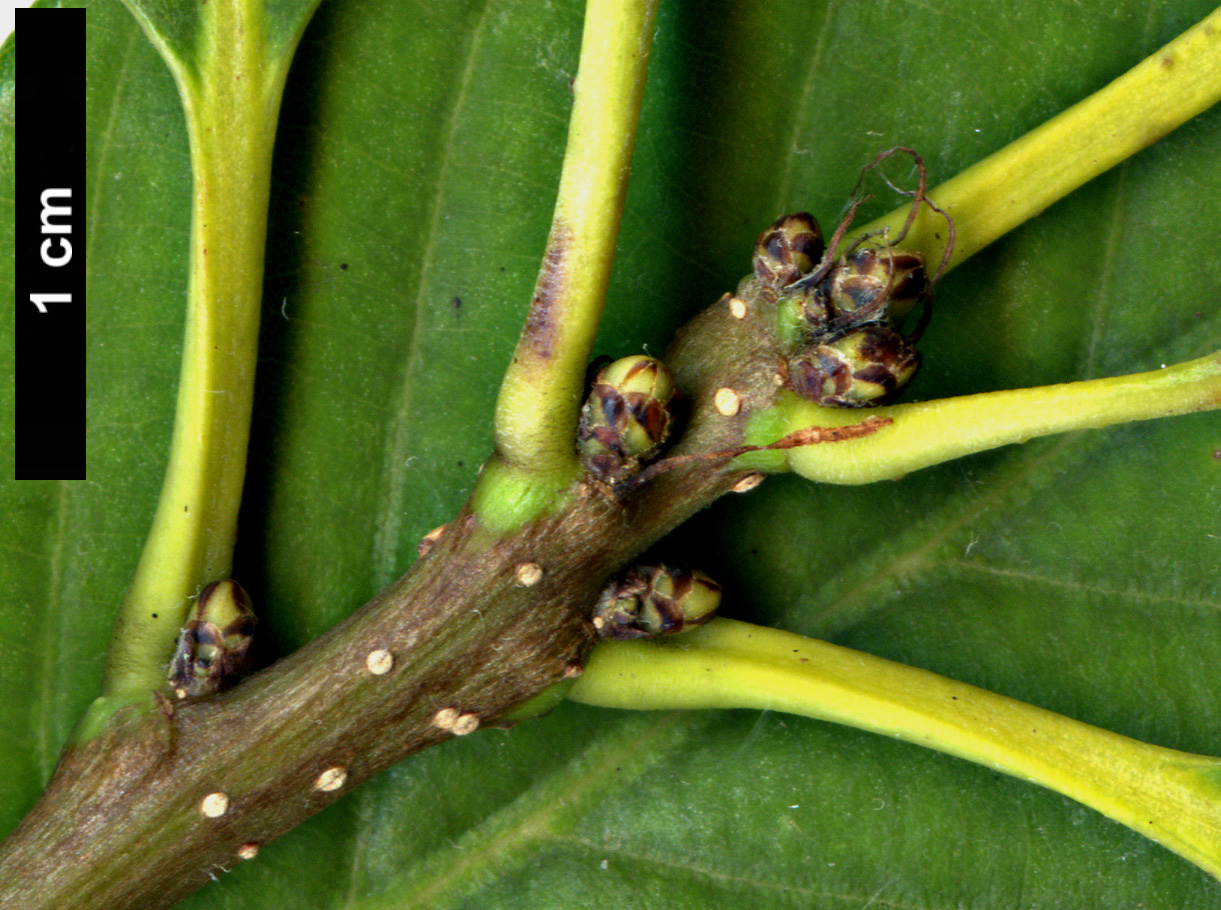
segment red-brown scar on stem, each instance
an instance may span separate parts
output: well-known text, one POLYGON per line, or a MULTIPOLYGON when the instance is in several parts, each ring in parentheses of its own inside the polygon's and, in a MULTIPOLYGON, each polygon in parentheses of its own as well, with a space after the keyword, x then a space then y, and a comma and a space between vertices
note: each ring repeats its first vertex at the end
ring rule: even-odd
POLYGON ((870 435, 894 422, 891 418, 871 417, 859 424, 835 427, 809 427, 796 431, 769 445, 743 447, 745 451, 760 451, 792 448, 814 444, 841 441, 870 435))
POLYGON ((723 451, 671 457, 655 463, 614 488, 615 495, 621 497, 660 474, 689 463, 700 461, 725 460, 752 452, 787 449, 816 444, 837 442, 868 436, 893 423, 893 419, 873 416, 857 424, 834 427, 813 426, 801 429, 787 435, 774 443, 763 445, 747 445, 723 451))
POLYGON ((519 345, 518 357, 534 361, 546 361, 550 359, 558 339, 558 317, 563 308, 563 299, 569 283, 570 253, 573 241, 572 231, 563 220, 556 219, 552 226, 536 286, 519 345))

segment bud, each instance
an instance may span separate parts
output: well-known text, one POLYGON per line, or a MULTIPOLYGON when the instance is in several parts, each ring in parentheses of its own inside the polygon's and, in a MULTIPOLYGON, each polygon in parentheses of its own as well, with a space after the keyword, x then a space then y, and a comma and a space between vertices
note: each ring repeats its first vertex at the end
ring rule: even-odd
POLYGON ((891 249, 888 245, 867 242, 840 258, 822 285, 837 326, 855 328, 868 323, 882 323, 897 324, 930 289, 922 256, 917 253, 891 249))
POLYGON ((892 399, 914 376, 920 365, 920 355, 911 343, 899 333, 885 326, 870 326, 842 337, 830 343, 818 345, 801 357, 790 361, 790 384, 796 393, 825 406, 838 407, 865 407, 883 404, 892 399))
POLYGON ((716 582, 702 572, 659 565, 651 567, 636 567, 630 570, 622 581, 610 585, 600 599, 592 620, 601 637, 609 639, 643 638, 677 634, 703 624, 712 619, 720 602, 721 588, 716 582))
POLYGON ((774 287, 786 286, 813 272, 820 261, 824 251, 824 244, 820 228, 812 216, 804 212, 781 216, 772 226, 759 237, 754 258, 754 271, 760 280, 774 287))
POLYGON ((799 285, 787 288, 781 292, 777 300, 776 316, 778 333, 782 343, 790 347, 800 347, 809 345, 827 332, 832 313, 824 287, 824 281, 814 285, 799 285))
POLYGON ((230 686, 249 671, 251 642, 256 621, 245 590, 232 579, 209 584, 199 594, 189 620, 181 631, 176 651, 169 668, 169 681, 179 698, 210 695, 230 686))
POLYGON ((673 377, 661 361, 641 354, 614 361, 598 373, 582 411, 578 440, 578 448, 591 474, 610 483, 620 482, 638 471, 641 466, 657 454, 669 433, 672 421, 668 405, 675 392, 673 377))

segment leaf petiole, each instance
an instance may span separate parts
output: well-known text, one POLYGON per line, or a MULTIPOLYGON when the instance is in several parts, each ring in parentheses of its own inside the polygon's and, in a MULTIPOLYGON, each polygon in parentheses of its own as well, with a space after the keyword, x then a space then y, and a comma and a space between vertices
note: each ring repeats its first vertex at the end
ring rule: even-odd
MULTIPOLYGON (((1221 408, 1221 355, 1219 351, 1205 357, 1150 372, 1039 387, 995 392, 869 409, 869 414, 892 422, 870 435, 840 441, 831 446, 805 446, 784 451, 741 456, 740 464, 765 470, 792 470, 808 479, 830 483, 859 484, 900 477, 912 471, 981 451, 1049 434, 1221 408)), ((747 431, 747 442, 763 445, 806 427, 832 427, 860 423, 859 410, 826 408, 788 393, 780 394, 775 408, 754 415, 747 431)))
POLYGON ((116 618, 107 656, 103 695, 92 714, 108 713, 112 704, 143 696, 165 684, 165 671, 192 598, 208 583, 229 577, 246 463, 261 304, 272 149, 284 81, 296 44, 318 0, 297 0, 268 17, 263 0, 215 0, 187 17, 138 0, 126 3, 174 74, 186 115, 194 181, 186 328, 171 450, 158 506, 137 569, 116 618))
POLYGON ((575 438, 584 377, 602 311, 622 212, 653 33, 656 0, 588 0, 568 140, 550 235, 532 302, 515 353, 502 382, 495 410, 496 460, 505 470, 484 473, 475 496, 476 514, 495 531, 505 532, 543 513, 577 474, 575 438))
MULTIPOLYGON (((1221 100, 1221 7, 1110 84, 932 190, 927 195, 953 219, 957 234, 947 268, 953 267, 1095 177, 1162 138, 1221 100)), ((947 235, 942 218, 926 208, 918 213, 901 247, 924 255, 926 262, 939 262, 946 245, 947 235)), ((901 230, 909 215, 909 204, 845 236, 846 247, 865 234, 886 230, 893 236, 901 230)))
POLYGON ((719 618, 701 629, 674 638, 600 643, 567 697, 590 705, 641 710, 731 708, 775 710, 848 725, 945 752, 1060 792, 1160 843, 1214 875, 1221 878, 1221 759, 1185 753, 1143 743, 1033 706, 922 670, 798 635, 719 618))

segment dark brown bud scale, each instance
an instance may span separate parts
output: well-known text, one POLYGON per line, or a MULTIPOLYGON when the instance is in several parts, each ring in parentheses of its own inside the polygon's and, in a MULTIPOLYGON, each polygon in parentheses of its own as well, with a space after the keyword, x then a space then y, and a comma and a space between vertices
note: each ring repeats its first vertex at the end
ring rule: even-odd
POLYGON ((615 361, 599 372, 583 408, 578 435, 578 448, 590 473, 595 477, 610 483, 620 482, 635 473, 659 452, 671 429, 669 403, 674 394, 674 381, 664 364, 655 358, 639 355, 615 361))
POLYGON ((862 172, 862 178, 896 153, 910 155, 920 176, 915 192, 900 191, 913 199, 905 224, 894 234, 886 230, 861 235, 841 248, 840 244, 866 196, 861 194, 862 182, 854 189, 848 209, 824 250, 821 236, 796 243, 808 226, 817 231, 813 218, 803 213, 781 217, 760 237, 755 258, 755 274, 775 303, 776 335, 782 349, 780 384, 819 404, 838 407, 865 407, 890 402, 914 376, 922 362, 915 346, 931 316, 932 288, 948 266, 955 242, 954 220, 926 195, 927 175, 922 159, 911 149, 899 147, 880 153, 862 172), (931 276, 922 255, 902 246, 922 206, 945 219, 948 236, 938 269, 931 276), (919 302, 924 305, 915 328, 906 334, 899 333, 905 319, 919 302))
POLYGON ((754 258, 754 271, 760 280, 774 287, 784 287, 813 272, 819 263, 824 252, 824 243, 819 225, 812 216, 804 212, 781 216, 759 237, 754 258))
POLYGON ((176 651, 169 668, 169 683, 180 698, 206 696, 227 688, 249 672, 251 659, 250 652, 256 620, 247 594, 238 583, 230 579, 209 584, 198 595, 191 617, 181 631, 176 651))
POLYGON ((885 326, 871 326, 849 334, 829 343, 817 345, 809 352, 791 360, 789 366, 790 385, 797 394, 826 406, 837 407, 864 407, 886 404, 912 379, 920 364, 920 354, 903 335, 885 326))
POLYGON ((910 311, 916 302, 928 295, 929 285, 922 256, 918 253, 894 250, 871 243, 862 246, 842 258, 828 275, 822 286, 836 325, 860 326, 869 322, 897 322, 910 311))
POLYGON ((599 601, 593 621, 601 637, 616 640, 676 634, 706 623, 714 616, 720 600, 721 588, 713 579, 699 571, 660 565, 630 569, 622 580, 607 587, 599 601))

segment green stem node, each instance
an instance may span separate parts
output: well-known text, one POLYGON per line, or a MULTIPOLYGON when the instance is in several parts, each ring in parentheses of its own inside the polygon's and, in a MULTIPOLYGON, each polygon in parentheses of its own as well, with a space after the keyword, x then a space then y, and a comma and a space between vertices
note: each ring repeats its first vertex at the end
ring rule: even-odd
POLYGON ((1216 876, 1221 877, 1221 759, 1190 754, 1150 745, 925 671, 794 634, 720 618, 701 629, 675 638, 604 643, 596 647, 568 697, 587 704, 636 710, 738 708, 781 711, 852 726, 951 754, 1062 793, 1158 842, 1216 876))

